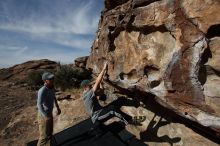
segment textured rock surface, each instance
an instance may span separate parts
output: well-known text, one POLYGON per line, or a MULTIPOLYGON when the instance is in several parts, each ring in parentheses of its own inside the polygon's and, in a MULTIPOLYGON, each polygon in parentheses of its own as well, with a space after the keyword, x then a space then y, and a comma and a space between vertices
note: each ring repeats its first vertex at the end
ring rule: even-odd
POLYGON ((209 45, 211 52, 212 57, 210 58, 209 59, 207 64, 217 71, 220 71, 220 37, 216 37, 212 39, 211 38, 209 45))
POLYGON ((212 0, 130 0, 118 1, 114 3, 107 0, 105 0, 106 8, 102 13, 98 28, 97 35, 92 47, 92 51, 87 62, 87 68, 92 68, 94 73, 100 72, 104 60, 109 60, 109 68, 108 70, 109 80, 115 84, 126 89, 130 89, 135 93, 146 93, 155 97, 156 101, 165 107, 190 120, 214 130, 211 134, 219 136, 220 130, 220 107, 219 109, 220 97, 219 92, 220 86, 219 57, 220 16, 217 11, 220 7, 220 1, 212 0))

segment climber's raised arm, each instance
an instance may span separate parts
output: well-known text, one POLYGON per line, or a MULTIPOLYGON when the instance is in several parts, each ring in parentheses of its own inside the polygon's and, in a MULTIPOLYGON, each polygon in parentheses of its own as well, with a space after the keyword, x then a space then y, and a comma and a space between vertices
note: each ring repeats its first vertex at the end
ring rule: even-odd
POLYGON ((102 70, 98 76, 94 85, 93 86, 92 90, 95 92, 99 87, 104 75, 105 75, 106 70, 107 70, 108 65, 107 61, 104 65, 103 69, 102 70))

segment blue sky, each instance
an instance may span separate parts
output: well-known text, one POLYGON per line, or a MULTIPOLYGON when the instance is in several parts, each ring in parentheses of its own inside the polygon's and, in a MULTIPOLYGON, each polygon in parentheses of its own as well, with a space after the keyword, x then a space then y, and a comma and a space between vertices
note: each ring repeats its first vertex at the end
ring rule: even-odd
POLYGON ((82 56, 89 55, 90 51, 90 48, 95 37, 95 34, 100 16, 100 13, 103 8, 103 0, 0 0, 0 68, 7 67, 30 60, 41 59, 48 59, 61 62, 62 63, 72 63, 75 58, 82 56))

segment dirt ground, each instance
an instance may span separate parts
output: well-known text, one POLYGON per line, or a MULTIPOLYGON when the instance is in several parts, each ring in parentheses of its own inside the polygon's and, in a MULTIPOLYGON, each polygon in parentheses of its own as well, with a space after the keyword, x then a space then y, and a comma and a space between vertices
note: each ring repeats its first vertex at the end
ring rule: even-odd
MULTIPOLYGON (((14 85, 8 82, 0 83, 0 89, 0 146, 24 146, 28 142, 38 139, 38 124, 37 120, 36 97, 36 91, 27 90, 27 88, 20 85, 14 85)), ((158 115, 141 107, 137 108, 131 107, 123 107, 122 110, 132 116, 141 114, 142 115, 147 115, 147 120, 142 124, 144 125, 136 127, 129 124, 126 128, 127 130, 148 145, 153 146, 158 146, 165 145, 163 146, 174 145, 178 146, 187 145, 199 145, 204 146, 208 145, 213 146, 219 145, 215 143, 195 132, 181 123, 177 123, 172 121, 165 121, 169 119, 167 119, 158 115)), ((62 112, 61 115, 57 116, 56 117, 54 113, 54 133, 59 132, 80 122, 88 118, 88 115, 86 114, 84 106, 80 98, 80 90, 69 90, 71 91, 62 92, 56 96, 65 97, 70 97, 68 98, 60 98, 59 104, 62 112)))
MULTIPOLYGON (((4 82, 0 84, 0 143, 1 146, 24 146, 28 142, 38 139, 38 127, 37 118, 36 99, 37 99, 36 95, 37 91, 33 91, 29 90, 25 87, 18 86, 8 82, 4 82)), ((88 117, 83 109, 82 101, 79 99, 79 95, 71 95, 72 99, 59 101, 59 104, 62 111, 61 115, 55 116, 54 120, 55 124, 54 128, 54 132, 58 132, 63 130, 87 118, 88 117), (65 113, 70 113, 67 115, 73 115, 67 117, 65 113)))
POLYGON ((0 119, 0 132, 1 130, 0 137, 1 145, 4 146, 14 146, 15 143, 19 146, 24 144, 24 141, 28 141, 28 140, 36 137, 37 136, 36 127, 37 129, 36 114, 36 105, 35 107, 36 99, 36 92, 27 90, 26 87, 22 87, 9 82, 2 82, 0 86, 0 119))

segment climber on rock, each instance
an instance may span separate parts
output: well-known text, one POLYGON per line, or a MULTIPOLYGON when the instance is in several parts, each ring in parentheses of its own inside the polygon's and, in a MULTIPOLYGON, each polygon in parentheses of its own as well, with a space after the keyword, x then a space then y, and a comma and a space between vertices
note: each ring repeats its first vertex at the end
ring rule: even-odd
POLYGON ((107 71, 108 65, 109 64, 105 63, 103 68, 96 80, 94 85, 92 87, 91 83, 92 85, 91 81, 87 80, 83 80, 81 84, 81 86, 83 89, 83 93, 82 98, 87 112, 91 117, 91 119, 94 124, 97 123, 102 123, 109 119, 113 117, 115 117, 119 118, 121 122, 122 122, 126 125, 130 123, 134 123, 139 124, 145 120, 143 117, 142 120, 137 121, 137 119, 141 119, 136 117, 133 118, 130 116, 124 113, 118 108, 114 104, 110 104, 104 107, 101 106, 98 101, 97 96, 97 92, 99 88, 104 76, 107 71))

